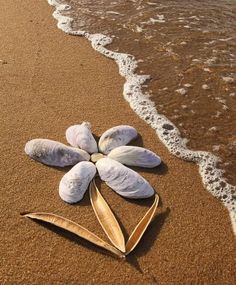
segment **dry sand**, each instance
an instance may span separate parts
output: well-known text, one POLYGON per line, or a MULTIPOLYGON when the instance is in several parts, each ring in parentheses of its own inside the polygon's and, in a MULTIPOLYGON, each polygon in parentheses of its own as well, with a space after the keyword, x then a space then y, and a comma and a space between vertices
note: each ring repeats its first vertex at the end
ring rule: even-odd
MULTIPOLYGON (((1 78, 0 93, 1 114, 0 118, 1 144, 0 249, 0 284, 198 284, 235 284, 235 241, 227 211, 222 205, 203 188, 197 168, 194 164, 181 161, 171 155, 159 141, 153 130, 137 117, 122 97, 123 79, 119 77, 116 64, 96 53, 85 39, 69 36, 56 28, 56 21, 51 17, 52 10, 45 0, 39 1, 26 0, 22 1, 1 1, 0 19, 1 30, 0 55, 0 74, 1 78), (51 227, 46 227, 20 216, 21 211, 46 211, 59 214, 78 222, 105 239, 89 203, 88 194, 77 206, 66 205, 58 196, 58 184, 65 171, 44 166, 29 159, 24 152, 24 146, 27 140, 38 137, 54 139, 65 143, 65 131, 67 127, 84 120, 91 122, 94 133, 98 136, 110 127, 121 124, 129 124, 137 128, 142 137, 135 144, 142 145, 158 153, 164 162, 158 169, 149 171, 138 170, 153 185, 163 201, 158 209, 157 215, 137 249, 125 261, 121 261, 69 234, 51 227)), ((126 233, 130 233, 151 203, 151 198, 144 202, 131 202, 120 197, 111 191, 102 184, 102 192, 119 219, 126 233)))

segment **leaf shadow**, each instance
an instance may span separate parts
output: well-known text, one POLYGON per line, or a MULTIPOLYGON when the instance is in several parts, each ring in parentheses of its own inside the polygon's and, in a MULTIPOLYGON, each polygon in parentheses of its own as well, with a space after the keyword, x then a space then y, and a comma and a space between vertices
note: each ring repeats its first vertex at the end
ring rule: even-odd
POLYGON ((159 214, 156 215, 147 229, 146 233, 145 233, 135 251, 135 255, 140 256, 138 257, 145 255, 152 247, 157 240, 157 238, 161 231, 166 221, 166 220, 169 216, 171 211, 169 207, 167 207, 164 211, 159 214))
POLYGON ((138 258, 145 255, 149 250, 153 247, 154 243, 158 241, 157 237, 161 231, 162 228, 166 220, 170 214, 170 208, 166 208, 166 210, 155 216, 151 223, 147 229, 144 235, 141 239, 139 243, 132 253, 126 257, 127 262, 140 272, 143 273, 143 272, 138 262, 138 258))
MULTIPOLYGON (((137 246, 134 250, 130 255, 126 256, 126 261, 139 272, 144 273, 138 262, 138 258, 145 255, 151 248, 156 240, 156 238, 160 232, 164 224, 170 213, 170 209, 168 207, 166 210, 155 217, 149 226, 146 232, 137 246)), ((101 254, 112 257, 120 261, 124 261, 111 253, 101 248, 96 246, 72 233, 66 230, 46 222, 37 220, 33 220, 33 221, 46 229, 51 231, 75 244, 83 246, 90 250, 92 250, 101 254)), ((22 215, 26 214, 26 212, 20 214, 22 215)))
POLYGON ((124 236, 125 240, 129 237, 128 233, 121 220, 113 210, 109 204, 109 203, 102 193, 101 192, 101 185, 103 182, 100 178, 98 179, 96 179, 96 185, 98 188, 100 192, 103 197, 103 198, 106 202, 110 208, 113 214, 118 222, 119 225, 121 229, 124 236))
POLYGON ((80 245, 87 248, 87 249, 92 250, 101 254, 105 256, 106 255, 110 256, 118 260, 122 261, 123 260, 110 252, 91 243, 71 232, 64 229, 48 223, 43 221, 38 220, 34 220, 32 221, 48 230, 64 238, 77 245, 80 245))
MULTIPOLYGON (((145 207, 149 208, 152 206, 155 196, 154 194, 153 196, 145 199, 131 199, 123 197, 124 200, 129 203, 134 204, 145 207)), ((124 235, 124 238, 127 240, 129 237, 129 235, 121 220, 113 210, 111 208, 111 210, 118 222, 124 235)), ((101 185, 103 182, 100 178, 98 179, 96 179, 96 184, 99 190, 100 189, 101 189, 101 185)), ((159 195, 159 201, 158 206, 159 208, 163 205, 161 197, 159 195)), ((110 207, 109 203, 107 201, 104 196, 103 197, 109 206, 110 207)), ((120 195, 118 194, 115 192, 116 195, 120 195)), ((98 191, 102 192, 101 191, 101 190, 98 191)))
POLYGON ((98 145, 98 141, 99 143, 100 136, 97 135, 93 133, 92 134, 94 138, 97 143, 97 147, 98 145))

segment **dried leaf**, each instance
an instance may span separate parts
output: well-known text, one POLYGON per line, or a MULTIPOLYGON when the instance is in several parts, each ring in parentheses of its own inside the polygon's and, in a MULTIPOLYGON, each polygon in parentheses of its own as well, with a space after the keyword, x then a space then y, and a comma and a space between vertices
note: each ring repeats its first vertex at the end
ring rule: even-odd
POLYGON ((23 215, 29 218, 38 220, 43 221, 49 223, 66 230, 94 244, 111 252, 121 258, 125 257, 124 256, 121 252, 114 247, 110 245, 88 230, 76 223, 70 220, 55 214, 42 212, 39 212, 35 213, 30 213, 23 215))
POLYGON ((99 222, 107 236, 114 246, 120 250, 120 251, 125 252, 125 242, 123 234, 118 222, 115 217, 110 208, 99 191, 96 185, 94 179, 90 184, 89 190, 91 203, 96 216, 99 222))
POLYGON ((135 228, 131 235, 130 235, 129 239, 126 244, 126 255, 128 255, 131 251, 135 250, 134 249, 137 245, 145 232, 153 217, 155 213, 156 209, 158 205, 159 199, 159 197, 156 193, 155 198, 155 199, 151 207, 135 228))

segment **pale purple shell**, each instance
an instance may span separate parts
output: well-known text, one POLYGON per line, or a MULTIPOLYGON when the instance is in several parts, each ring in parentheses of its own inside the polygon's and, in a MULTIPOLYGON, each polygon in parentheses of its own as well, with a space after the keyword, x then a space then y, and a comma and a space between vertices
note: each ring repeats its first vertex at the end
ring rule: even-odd
POLYGON ((62 167, 66 166, 73 165, 81 161, 87 161, 90 159, 90 155, 86 152, 80 149, 75 148, 67 146, 59 142, 47 139, 34 139, 27 142, 25 146, 25 150, 26 154, 30 156, 33 159, 47 165, 54 166, 62 167))
POLYGON ((146 198, 150 197, 154 194, 154 190, 146 180, 136 172, 132 170, 121 164, 121 163, 109 158, 101 158, 96 164, 97 169, 100 177, 103 181, 105 181, 107 185, 120 195, 127 198, 131 198, 135 199, 146 198))
POLYGON ((90 162, 84 161, 77 164, 68 172, 63 176, 60 182, 59 187, 59 194, 62 200, 63 200, 68 203, 75 203, 81 200, 83 197, 85 193, 88 188, 89 184, 95 175, 96 173, 96 168, 94 164, 90 162))
POLYGON ((132 127, 127 125, 121 125, 109 129, 105 132, 102 135, 99 140, 99 151, 105 154, 107 154, 113 149, 119 146, 125 145, 137 137, 138 134, 135 128, 132 127))
POLYGON ((78 147, 88 152, 89 153, 94 153, 98 152, 97 144, 94 138, 90 129, 90 124, 87 122, 83 122, 82 124, 78 125, 74 125, 69 127, 66 131, 66 138, 69 144, 75 147, 78 147))
POLYGON ((120 162, 121 163, 130 166, 136 166, 148 168, 152 168, 158 166, 161 162, 161 161, 160 157, 153 152, 147 149, 141 147, 133 146, 121 146, 112 150, 108 155, 108 157, 120 162))

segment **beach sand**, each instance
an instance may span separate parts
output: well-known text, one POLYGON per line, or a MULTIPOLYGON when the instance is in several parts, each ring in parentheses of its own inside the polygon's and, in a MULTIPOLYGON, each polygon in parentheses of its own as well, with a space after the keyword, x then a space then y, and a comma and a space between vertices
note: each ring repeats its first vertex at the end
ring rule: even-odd
MULTIPOLYGON (((158 139, 154 131, 141 120, 130 108, 122 94, 124 80, 120 77, 115 63, 95 52, 85 39, 67 35, 56 28, 56 22, 51 15, 53 10, 45 1, 17 0, 2 1, 0 13, 1 18, 0 67, 1 84, 0 88, 1 174, 0 217, 0 284, 205 284, 235 284, 236 279, 235 270, 236 253, 235 242, 228 213, 221 203, 204 189, 195 164, 184 162, 171 155, 158 139), (148 148, 160 155, 163 161, 162 165, 154 170, 135 169, 151 183, 161 198, 161 203, 156 216, 139 245, 126 261, 122 261, 70 234, 52 227, 39 224, 21 216, 21 212, 36 211, 50 212, 61 215, 81 224, 106 239, 93 213, 87 193, 82 201, 74 206, 64 203, 58 196, 58 184, 66 170, 51 168, 31 160, 24 152, 24 146, 27 141, 34 138, 48 138, 66 143, 65 130, 69 126, 84 121, 91 121, 93 133, 98 136, 110 127, 122 124, 132 125, 138 130, 140 137, 134 144, 148 148)), ((101 191, 118 218, 127 237, 151 204, 153 199, 145 201, 129 201, 120 197, 102 184, 101 191)))

